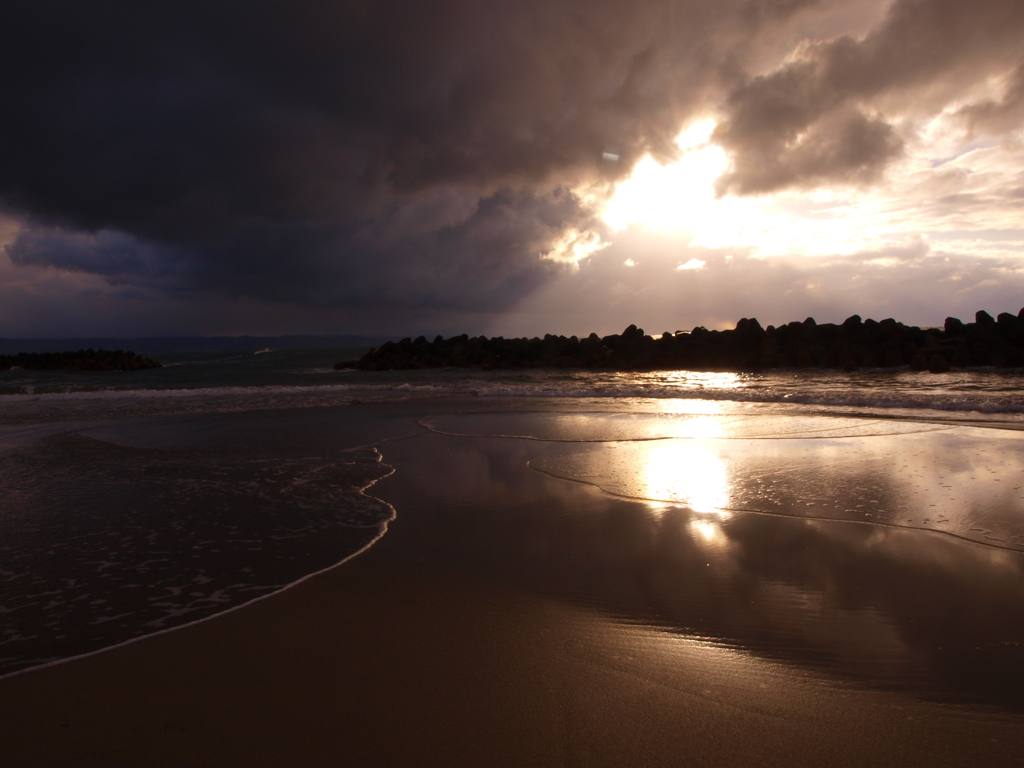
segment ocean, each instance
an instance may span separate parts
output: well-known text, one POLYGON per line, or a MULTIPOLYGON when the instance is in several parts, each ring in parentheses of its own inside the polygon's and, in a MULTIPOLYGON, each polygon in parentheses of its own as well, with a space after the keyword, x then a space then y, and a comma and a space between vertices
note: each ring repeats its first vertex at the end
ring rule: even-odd
POLYGON ((365 401, 394 401, 451 396, 638 400, 705 400, 796 405, 839 412, 981 420, 1024 424, 1023 369, 984 369, 925 375, 903 369, 882 369, 845 373, 828 370, 778 370, 758 373, 626 372, 564 370, 508 370, 438 369, 373 372, 332 370, 335 362, 360 356, 364 348, 167 353, 158 356, 165 368, 126 373, 97 373, 13 370, 0 373, 0 423, 5 425, 62 420, 323 406, 365 401))
POLYGON ((405 517, 421 532, 422 551, 405 553, 468 579, 488 579, 596 607, 621 620, 811 670, 851 684, 909 690, 944 701, 1020 710, 1024 699, 1014 683, 1024 672, 1024 370, 950 372, 777 370, 757 373, 436 370, 371 372, 332 369, 360 349, 262 350, 162 354, 163 368, 129 373, 1 372, 0 394, 0 676, 14 674, 211 618, 326 570, 372 547, 405 517))

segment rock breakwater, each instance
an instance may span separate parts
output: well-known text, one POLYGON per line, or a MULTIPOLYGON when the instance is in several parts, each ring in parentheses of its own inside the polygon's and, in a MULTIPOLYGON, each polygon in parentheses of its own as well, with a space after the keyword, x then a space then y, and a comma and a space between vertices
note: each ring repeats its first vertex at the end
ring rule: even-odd
POLYGON ((0 372, 17 368, 25 370, 70 370, 96 372, 109 371, 131 371, 163 367, 161 363, 130 351, 118 350, 98 350, 88 349, 75 352, 43 353, 21 353, 13 355, 0 355, 0 372))
POLYGON ((1024 308, 1019 314, 1001 313, 995 318, 979 310, 971 324, 950 316, 942 328, 911 327, 890 318, 880 321, 853 316, 840 324, 816 323, 813 318, 765 328, 754 318, 742 318, 732 330, 714 331, 701 327, 652 337, 632 324, 620 334, 601 337, 594 334, 584 338, 547 335, 541 338, 468 337, 404 339, 377 347, 358 360, 339 363, 334 367, 376 370, 457 367, 485 369, 550 368, 596 368, 618 370, 695 370, 722 371, 816 367, 840 369, 909 367, 914 370, 941 372, 954 368, 979 366, 1024 367, 1024 308))

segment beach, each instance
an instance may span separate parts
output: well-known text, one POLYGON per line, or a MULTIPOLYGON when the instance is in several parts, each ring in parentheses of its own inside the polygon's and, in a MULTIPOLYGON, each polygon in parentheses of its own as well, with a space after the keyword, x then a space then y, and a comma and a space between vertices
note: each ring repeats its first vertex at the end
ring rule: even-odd
POLYGON ((227 616, 85 659, 3 681, 1 733, 8 765, 133 765, 713 765, 1018 765, 1024 729, 1019 717, 983 715, 922 703, 911 696, 840 687, 791 669, 609 620, 598 611, 514 592, 492 583, 472 584, 443 576, 430 566, 381 567, 387 544, 336 570, 227 616))
POLYGON ((640 0, 139 3, 61 1, 4 5, 0 183, 0 768, 673 767, 1024 767, 1024 0, 640 0))
POLYGON ((277 408, 241 407, 206 414, 189 407, 92 406, 92 419, 82 419, 82 398, 54 399, 50 420, 4 426, 7 558, 41 574, 35 541, 74 541, 86 557, 65 558, 39 592, 14 590, 20 576, 6 578, 8 615, 24 662, 0 681, 0 740, 6 765, 50 765, 1020 765, 1024 751, 1024 500, 1024 437, 1013 409, 965 410, 796 404, 710 397, 550 397, 547 378, 539 397, 484 394, 372 399, 364 390, 336 405, 296 404, 291 389, 277 408), (54 597, 36 598, 62 579, 73 582, 54 597), (124 532, 150 525, 162 535, 124 532))

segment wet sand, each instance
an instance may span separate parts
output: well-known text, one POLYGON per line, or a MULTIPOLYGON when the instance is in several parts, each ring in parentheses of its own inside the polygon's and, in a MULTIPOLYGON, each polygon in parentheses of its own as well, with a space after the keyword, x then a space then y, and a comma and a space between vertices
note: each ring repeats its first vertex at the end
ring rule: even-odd
MULTIPOLYGON (((394 505, 399 513, 379 543, 344 565, 232 613, 99 654, 0 680, 0 757, 6 766, 173 766, 780 765, 1024 765, 1024 720, 1017 691, 1021 661, 1018 579, 1022 554, 926 530, 899 530, 854 522, 751 515, 712 518, 692 510, 614 498, 597 487, 532 471, 526 461, 554 460, 559 446, 517 439, 420 435, 381 448, 396 472, 369 491, 394 505), (965 661, 968 648, 984 640, 978 659, 965 661), (936 626, 914 634, 929 616, 936 626)), ((610 446, 588 448, 602 458, 610 446)))
POLYGON ((486 584, 443 578, 427 568, 381 568, 373 550, 343 567, 227 616, 101 654, 0 682, 0 737, 5 764, 22 766, 551 765, 1020 765, 1024 726, 1020 718, 970 715, 898 694, 842 688, 794 669, 613 622, 595 611, 486 584))

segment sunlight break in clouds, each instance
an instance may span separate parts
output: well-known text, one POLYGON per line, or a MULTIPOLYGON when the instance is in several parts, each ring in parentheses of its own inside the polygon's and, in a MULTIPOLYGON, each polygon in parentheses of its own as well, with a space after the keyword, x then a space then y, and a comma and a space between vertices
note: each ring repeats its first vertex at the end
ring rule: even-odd
POLYGON ((607 247, 610 243, 601 241, 600 237, 597 233, 570 228, 563 233, 552 245, 551 249, 540 255, 545 259, 566 264, 575 265, 580 261, 607 247))
POLYGON ((728 161, 724 151, 707 143, 716 125, 713 120, 704 120, 693 124, 681 133, 675 142, 682 154, 677 162, 662 166, 648 154, 637 163, 630 178, 619 184, 602 217, 617 232, 640 222, 655 231, 667 231, 685 228, 709 215, 720 215, 721 207, 715 204, 713 189, 714 182, 726 169, 728 161))
POLYGON ((608 0, 565 0, 488 4, 378 0, 367 3, 229 2, 215 15, 204 4, 75 3, 21 3, 0 28, 5 107, 0 126, 8 150, 0 164, 0 214, 17 222, 0 267, 0 333, 85 333, 101 302, 112 326, 221 333, 260 328, 410 335, 480 331, 514 313, 542 333, 575 327, 617 330, 646 316, 661 329, 690 325, 721 326, 756 310, 781 321, 815 312, 877 312, 938 322, 951 311, 1017 309, 1023 277, 1024 133, 1024 4, 1019 0, 608 0), (245 323, 226 304, 254 308, 245 323), (550 307, 526 318, 526 307, 550 307))
MULTIPOLYGON (((807 196, 790 193, 760 197, 715 196, 715 183, 728 170, 730 162, 726 151, 710 142, 717 123, 708 119, 693 123, 675 139, 682 157, 677 161, 664 166, 648 155, 637 164, 630 178, 620 184, 604 211, 603 219, 616 233, 637 225, 655 233, 689 232, 692 236, 691 246, 711 248, 750 247, 754 256, 816 252, 828 239, 827 252, 854 252, 867 244, 857 225, 851 224, 843 215, 820 217, 821 213, 834 203, 829 194, 819 191, 807 196)), ((682 268, 699 268, 694 259, 682 268)))
MULTIPOLYGON (((692 124, 675 140, 682 156, 677 162, 662 165, 648 155, 638 162, 631 176, 619 186, 603 213, 604 220, 616 233, 637 226, 653 234, 687 233, 691 246, 718 249, 734 247, 748 248, 751 257, 849 255, 901 247, 921 239, 980 256, 1019 256, 1024 249, 1018 180, 1024 172, 1020 139, 999 142, 970 134, 957 104, 908 131, 906 157, 890 166, 885 182, 871 187, 848 185, 827 186, 808 191, 792 190, 753 197, 716 196, 715 185, 731 164, 726 151, 711 142, 716 123, 707 119, 692 124)), ((691 260, 678 269, 697 269, 697 260, 691 260)))

